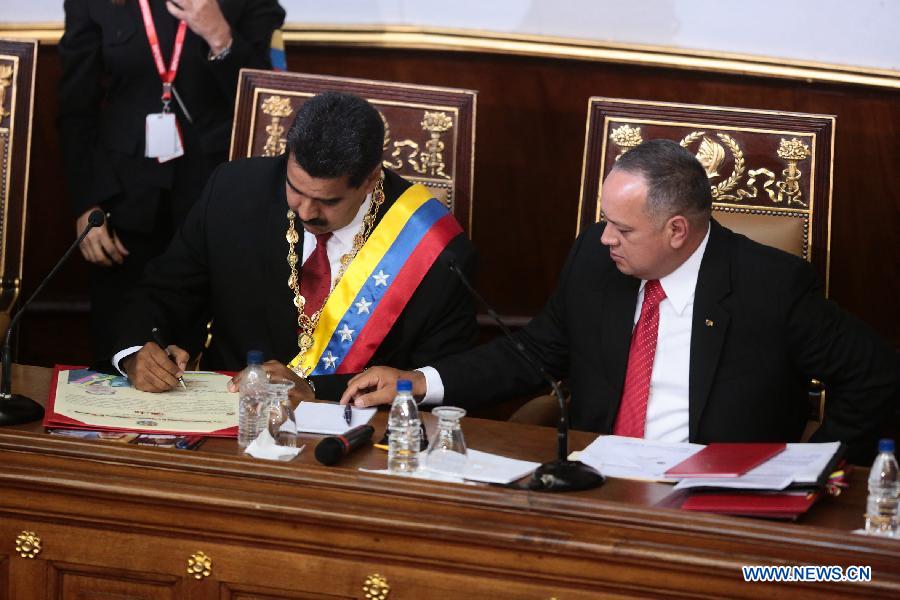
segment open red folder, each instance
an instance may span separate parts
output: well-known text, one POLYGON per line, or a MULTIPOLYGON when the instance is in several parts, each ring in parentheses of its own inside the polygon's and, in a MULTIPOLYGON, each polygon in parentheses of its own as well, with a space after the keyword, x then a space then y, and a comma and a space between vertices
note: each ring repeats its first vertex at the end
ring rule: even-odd
POLYGON ((781 452, 787 447, 785 443, 711 443, 685 460, 666 471, 665 476, 670 478, 715 477, 738 477, 765 462, 781 452))
MULTIPOLYGON (((79 420, 66 415, 60 414, 55 411, 56 395, 60 376, 68 376, 68 372, 74 370, 86 370, 85 367, 56 365, 51 382, 48 399, 45 408, 45 413, 43 424, 44 428, 57 428, 78 429, 102 431, 123 431, 141 433, 146 433, 205 436, 212 437, 237 437, 238 430, 237 426, 210 431, 199 431, 167 430, 156 427, 114 427, 94 424, 87 420, 79 420)), ((221 372, 225 375, 233 375, 233 373, 221 372)))

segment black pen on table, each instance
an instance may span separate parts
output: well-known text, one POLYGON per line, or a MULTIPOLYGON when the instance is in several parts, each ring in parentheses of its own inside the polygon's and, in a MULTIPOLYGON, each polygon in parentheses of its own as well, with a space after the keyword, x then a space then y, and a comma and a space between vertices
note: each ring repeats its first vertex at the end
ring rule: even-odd
POLYGON ((352 406, 350 401, 345 406, 343 414, 343 418, 348 426, 351 425, 352 417, 352 406))
MULTIPOLYGON (((152 337, 154 342, 162 348, 166 353, 169 358, 174 360, 171 352, 169 352, 167 345, 162 339, 158 328, 154 327, 151 331, 152 337)), ((186 386, 184 382, 183 377, 179 376, 178 381, 182 387, 182 388, 186 389, 186 386)))

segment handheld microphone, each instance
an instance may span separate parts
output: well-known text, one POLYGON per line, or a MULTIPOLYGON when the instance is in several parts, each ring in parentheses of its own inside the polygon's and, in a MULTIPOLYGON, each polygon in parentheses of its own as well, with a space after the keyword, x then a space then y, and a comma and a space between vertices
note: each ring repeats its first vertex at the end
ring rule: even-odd
POLYGON ((489 316, 500 328, 504 335, 526 361, 550 386, 559 403, 560 417, 557 427, 557 460, 543 464, 535 470, 527 489, 553 491, 573 491, 590 489, 601 486, 606 479, 593 468, 581 462, 568 460, 568 409, 556 380, 545 370, 543 366, 521 342, 515 338, 510 330, 485 299, 473 287, 455 261, 449 260, 449 266, 476 301, 485 307, 489 316))
POLYGON ((321 464, 330 466, 338 463, 341 459, 360 447, 370 442, 371 438, 374 433, 374 427, 370 425, 360 425, 349 430, 342 435, 323 438, 315 448, 315 457, 321 464))
POLYGON ((29 305, 45 286, 92 229, 102 225, 105 221, 105 214, 100 209, 92 211, 89 215, 87 225, 78 237, 43 280, 11 320, 7 330, 2 351, 2 382, 0 382, 0 426, 15 425, 30 422, 42 418, 44 413, 43 407, 32 399, 18 394, 11 394, 11 336, 15 326, 29 305))

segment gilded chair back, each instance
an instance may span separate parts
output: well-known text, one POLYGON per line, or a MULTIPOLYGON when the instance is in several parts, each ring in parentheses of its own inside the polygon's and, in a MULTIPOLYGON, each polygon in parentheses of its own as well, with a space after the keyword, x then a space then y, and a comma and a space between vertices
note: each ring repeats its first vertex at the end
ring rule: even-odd
POLYGON ((285 151, 287 133, 297 109, 310 97, 326 91, 349 92, 365 98, 379 110, 385 125, 383 164, 408 180, 426 185, 437 198, 445 203, 471 238, 472 218, 476 91, 327 76, 244 69, 240 73, 230 155, 231 159, 253 156, 276 156, 285 151))
POLYGON ((663 138, 674 140, 695 154, 706 170, 713 197, 713 217, 722 224, 759 242, 787 251, 811 262, 828 289, 830 217, 835 116, 592 97, 589 102, 577 230, 602 218, 602 182, 621 154, 645 140, 663 138))
POLYGON ((0 40, 0 335, 5 335, 11 313, 20 293, 22 277, 27 200, 27 194, 37 43, 33 41, 0 40))

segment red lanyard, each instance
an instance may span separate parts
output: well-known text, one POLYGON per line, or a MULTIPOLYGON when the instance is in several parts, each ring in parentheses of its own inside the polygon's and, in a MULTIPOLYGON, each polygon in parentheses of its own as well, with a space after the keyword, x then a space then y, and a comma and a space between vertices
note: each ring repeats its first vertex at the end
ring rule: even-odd
POLYGON ((177 73, 187 27, 185 21, 181 21, 177 31, 170 63, 168 70, 166 70, 161 51, 158 38, 149 5, 149 0, 139 0, 146 33, 163 86, 162 97, 164 112, 167 112, 172 93, 171 88, 177 73))

